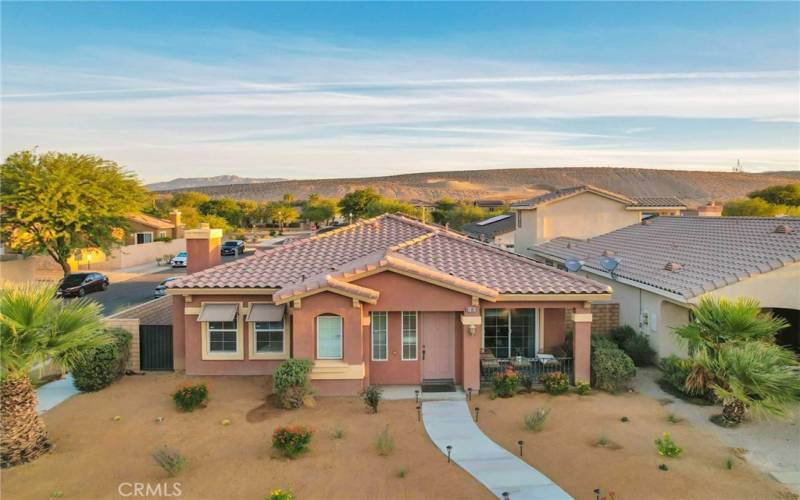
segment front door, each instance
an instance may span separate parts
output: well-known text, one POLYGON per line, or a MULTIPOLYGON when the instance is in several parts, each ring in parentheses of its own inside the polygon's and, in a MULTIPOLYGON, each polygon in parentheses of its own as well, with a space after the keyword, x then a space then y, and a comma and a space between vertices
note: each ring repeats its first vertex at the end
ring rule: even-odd
POLYGON ((451 312, 422 312, 421 317, 421 328, 423 344, 423 379, 454 379, 455 369, 455 315, 451 312))

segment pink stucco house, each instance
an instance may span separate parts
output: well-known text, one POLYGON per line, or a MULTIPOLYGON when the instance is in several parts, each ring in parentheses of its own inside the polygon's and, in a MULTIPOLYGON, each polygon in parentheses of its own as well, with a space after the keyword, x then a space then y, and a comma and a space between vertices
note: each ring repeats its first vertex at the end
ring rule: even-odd
POLYGON ((268 375, 286 358, 305 358, 313 361, 312 383, 322 395, 352 395, 371 384, 418 384, 429 380, 446 381, 478 390, 483 377, 510 363, 533 374, 544 366, 569 371, 575 380, 589 380, 591 302, 610 298, 608 286, 574 274, 570 274, 452 232, 403 216, 386 214, 313 237, 303 239, 223 265, 218 265, 220 231, 206 227, 186 232, 190 275, 170 283, 168 292, 173 298, 173 366, 191 375, 268 375), (573 332, 571 351, 552 356, 564 344, 567 331, 573 332))

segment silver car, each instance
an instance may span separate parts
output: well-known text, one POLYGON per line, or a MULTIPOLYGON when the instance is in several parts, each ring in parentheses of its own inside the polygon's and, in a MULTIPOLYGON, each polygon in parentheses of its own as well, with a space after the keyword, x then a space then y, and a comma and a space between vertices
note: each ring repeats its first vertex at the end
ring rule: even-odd
POLYGON ((154 294, 154 298, 162 297, 166 295, 166 285, 170 282, 179 278, 177 277, 170 277, 163 280, 155 289, 154 294))

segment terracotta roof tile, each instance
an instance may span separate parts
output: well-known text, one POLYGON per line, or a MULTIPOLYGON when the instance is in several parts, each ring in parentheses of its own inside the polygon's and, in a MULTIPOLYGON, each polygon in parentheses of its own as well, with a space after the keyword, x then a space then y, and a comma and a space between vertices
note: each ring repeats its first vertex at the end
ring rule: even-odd
POLYGON ((566 273, 514 254, 399 215, 387 214, 317 236, 300 240, 242 259, 184 277, 169 283, 169 288, 269 288, 288 289, 285 293, 292 294, 297 290, 323 286, 330 277, 346 281, 365 269, 386 265, 409 266, 417 273, 427 273, 436 278, 451 281, 454 286, 470 287, 494 293, 607 293, 607 286, 573 274, 566 273))

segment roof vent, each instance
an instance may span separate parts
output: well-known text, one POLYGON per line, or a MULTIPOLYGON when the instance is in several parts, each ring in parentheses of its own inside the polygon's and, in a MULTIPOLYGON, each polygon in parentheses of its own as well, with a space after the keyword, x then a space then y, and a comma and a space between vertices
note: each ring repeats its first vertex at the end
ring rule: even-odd
POLYGON ((669 262, 665 265, 664 270, 665 270, 673 272, 676 272, 682 269, 682 265, 678 263, 674 262, 669 262))
POLYGON ((789 234, 793 232, 794 230, 792 227, 784 224, 780 224, 774 229, 774 233, 783 234, 789 234))
POLYGON ((646 218, 641 221, 641 225, 651 225, 652 223, 653 222, 649 219, 651 218, 646 218))
POLYGON ((607 257, 611 257, 615 256, 615 252, 611 250, 605 250, 602 252, 602 256, 607 257))

